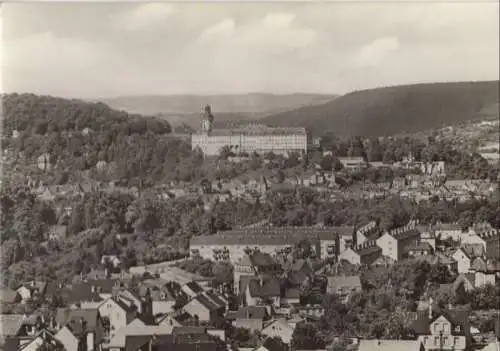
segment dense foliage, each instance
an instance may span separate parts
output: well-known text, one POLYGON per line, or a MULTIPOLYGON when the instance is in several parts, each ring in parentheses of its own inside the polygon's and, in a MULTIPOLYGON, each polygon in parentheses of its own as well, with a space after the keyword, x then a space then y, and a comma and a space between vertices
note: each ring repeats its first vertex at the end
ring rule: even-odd
POLYGON ((424 84, 390 87, 354 92, 344 95, 324 104, 315 106, 307 106, 264 118, 261 122, 269 124, 305 126, 312 130, 313 134, 321 135, 326 131, 332 131, 339 135, 365 135, 370 136, 389 135, 404 132, 413 132, 440 127, 444 124, 454 124, 461 121, 484 118, 480 111, 497 103, 499 94, 498 81, 485 82, 424 84))

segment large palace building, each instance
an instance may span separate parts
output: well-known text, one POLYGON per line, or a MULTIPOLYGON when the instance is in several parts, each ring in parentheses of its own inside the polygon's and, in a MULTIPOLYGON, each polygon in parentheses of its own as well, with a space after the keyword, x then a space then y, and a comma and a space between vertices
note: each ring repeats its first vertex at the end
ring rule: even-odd
POLYGON ((306 129, 301 127, 271 127, 264 125, 249 125, 237 128, 219 129, 213 129, 214 117, 208 104, 202 109, 202 115, 201 130, 192 134, 191 144, 193 149, 199 147, 205 155, 218 155, 223 147, 227 146, 234 154, 245 153, 250 154, 254 152, 261 154, 272 152, 276 154, 287 154, 295 152, 300 153, 306 153, 310 139, 306 129))

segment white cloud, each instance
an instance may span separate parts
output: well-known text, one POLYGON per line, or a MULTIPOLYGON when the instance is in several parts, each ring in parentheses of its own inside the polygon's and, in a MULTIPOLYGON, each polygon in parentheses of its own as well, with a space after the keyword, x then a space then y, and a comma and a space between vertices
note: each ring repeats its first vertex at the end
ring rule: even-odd
POLYGON ((5 91, 29 91, 59 95, 109 95, 163 93, 225 93, 251 91, 283 92, 292 90, 337 93, 389 84, 400 84, 429 81, 498 79, 499 43, 499 5, 488 3, 399 3, 373 2, 247 3, 243 4, 213 3, 179 4, 153 3, 104 5, 96 3, 69 4, 41 3, 5 4, 3 11, 3 86, 5 91))
POLYGON ((268 27, 289 27, 291 23, 292 23, 296 16, 294 13, 271 13, 266 15, 266 16, 263 20, 263 24, 268 27))
POLYGON ((227 19, 205 29, 202 33, 200 37, 202 39, 209 39, 223 36, 222 37, 233 34, 235 30, 235 21, 232 19, 227 19))
POLYGON ((165 3, 148 3, 139 5, 130 11, 125 11, 112 17, 112 19, 116 27, 120 29, 124 29, 130 31, 136 31, 160 25, 172 15, 174 11, 173 5, 165 3))
POLYGON ((398 50, 399 46, 399 41, 397 37, 386 37, 382 38, 378 38, 370 44, 363 47, 359 50, 356 61, 360 66, 377 66, 381 62, 389 55, 394 52, 398 50))

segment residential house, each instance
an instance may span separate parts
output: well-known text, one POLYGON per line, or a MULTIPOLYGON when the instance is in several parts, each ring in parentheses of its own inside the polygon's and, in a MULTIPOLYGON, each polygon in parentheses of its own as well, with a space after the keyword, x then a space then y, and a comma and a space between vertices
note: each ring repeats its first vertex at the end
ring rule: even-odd
POLYGON ((429 230, 430 229, 419 227, 421 228, 418 228, 421 233, 421 237, 420 241, 423 243, 427 243, 431 246, 433 251, 437 250, 436 249, 436 236, 434 232, 435 231, 429 230))
POLYGON ((452 285, 452 293, 456 293, 460 287, 463 287, 465 291, 470 291, 476 288, 476 284, 475 275, 474 273, 461 273, 463 274, 459 274, 455 280, 452 285))
POLYGON ((354 243, 355 241, 356 245, 360 245, 364 243, 365 242, 370 240, 380 232, 376 221, 370 221, 370 222, 357 228, 355 232, 355 238, 354 243))
POLYGON ((135 319, 137 315, 137 311, 134 307, 126 305, 121 299, 115 298, 109 298, 100 304, 98 308, 101 317, 105 317, 109 319, 110 331, 110 337, 113 337, 116 331, 124 327, 130 323, 135 319))
POLYGON ((216 260, 228 260, 233 264, 242 258, 250 250, 259 251, 265 253, 272 254, 286 248, 290 248, 302 241, 307 240, 311 243, 311 250, 317 254, 321 254, 321 242, 325 240, 323 238, 328 233, 333 237, 333 232, 330 228, 307 227, 255 227, 247 228, 239 228, 213 235, 193 236, 190 240, 190 251, 192 255, 198 255, 205 259, 216 260))
POLYGON ((401 350, 410 351, 426 351, 420 340, 398 340, 376 339, 368 339, 366 340, 360 340, 359 345, 358 351, 403 351, 401 350))
POLYGON ((56 348, 63 348, 64 346, 51 332, 45 329, 42 329, 34 335, 24 342, 20 341, 21 347, 23 351, 36 351, 40 350, 43 346, 47 347, 50 346, 56 348))
POLYGON ((240 328, 244 328, 253 331, 259 331, 259 332, 263 329, 264 321, 268 319, 269 317, 268 313, 266 308, 262 306, 245 306, 247 307, 242 307, 237 311, 229 311, 226 315, 226 319, 230 321, 234 327, 240 328))
POLYGON ((425 350, 452 350, 457 351, 466 350, 470 343, 470 328, 468 318, 469 311, 440 309, 436 306, 430 304, 427 311, 423 311, 417 312, 417 317, 412 324, 412 328, 419 340, 424 346, 425 350))
POLYGON ((258 251, 247 251, 244 257, 239 260, 234 266, 234 283, 235 293, 239 294, 241 290, 240 281, 241 276, 255 276, 264 274, 273 275, 281 274, 282 269, 281 265, 269 254, 258 251))
POLYGON ((295 328, 290 325, 286 319, 281 318, 271 321, 265 325, 261 332, 264 335, 272 338, 275 337, 279 337, 286 344, 290 344, 294 330, 295 328))
POLYGON ((339 261, 345 260, 351 264, 358 265, 365 265, 369 266, 373 264, 376 260, 382 257, 382 249, 377 245, 375 240, 370 241, 366 241, 362 244, 354 248, 349 248, 347 249, 339 255, 339 261))
POLYGON ((345 304, 347 302, 351 294, 361 292, 362 290, 361 279, 357 276, 328 276, 327 293, 338 295, 345 304))
POLYGON ((497 277, 500 277, 500 261, 488 260, 484 260, 486 259, 479 257, 481 258, 477 258, 472 262, 470 270, 476 274, 476 279, 479 279, 480 281, 487 280, 497 279, 497 277), (495 276, 495 278, 491 276, 495 276))
POLYGON ((56 321, 59 331, 54 337, 63 344, 67 350, 74 350, 78 350, 78 344, 82 342, 87 344, 87 350, 91 351, 98 350, 104 338, 105 332, 101 317, 98 309, 57 309, 56 321), (75 340, 77 341, 75 345, 75 340))
POLYGON ((196 318, 201 322, 206 322, 204 323, 213 322, 222 319, 225 312, 226 305, 220 299, 216 299, 206 294, 201 294, 196 297, 190 300, 182 309, 183 311, 196 318))
POLYGON ((192 281, 190 282, 185 284, 181 287, 181 291, 187 296, 190 298, 193 298, 200 294, 204 292, 204 289, 196 282, 192 281))
POLYGON ((251 348, 247 350, 248 349, 239 348, 239 350, 244 351, 289 351, 289 346, 288 346, 284 343, 274 338, 268 337, 262 344, 256 348, 251 348))
POLYGON ((404 254, 408 247, 417 244, 420 240, 420 232, 415 226, 415 224, 411 223, 403 227, 396 228, 384 233, 381 237, 376 240, 376 244, 382 249, 382 253, 384 256, 388 256, 394 260, 398 261, 402 259, 404 254))
POLYGON ((25 316, 17 314, 0 314, 0 320, 1 332, 0 339, 3 339, 6 343, 10 340, 17 340, 19 336, 27 335, 25 330, 24 325, 25 316))
POLYGON ((175 325, 167 323, 163 323, 159 325, 146 325, 139 319, 137 318, 125 327, 120 329, 108 343, 108 347, 110 351, 125 351, 127 344, 127 336, 135 336, 150 337, 154 336, 162 338, 166 336, 172 336, 172 333, 175 327, 175 325))
POLYGON ((271 305, 275 307, 280 307, 281 287, 279 279, 274 276, 267 276, 253 277, 243 276, 241 279, 241 290, 244 295, 244 301, 247 306, 256 306, 260 304, 264 304, 271 305))
POLYGON ((406 253, 408 257, 413 258, 419 256, 421 256, 432 255, 434 251, 433 247, 427 242, 422 242, 422 241, 415 244, 409 245, 406 249, 405 253, 406 253))
POLYGON ((464 234, 459 224, 455 223, 439 223, 435 225, 434 230, 435 236, 440 239, 443 240, 450 238, 455 241, 461 241, 461 239, 464 234))
POLYGON ((476 258, 484 257, 485 253, 485 247, 481 244, 465 244, 458 248, 451 257, 457 262, 457 267, 458 273, 465 273, 469 272, 473 261, 476 258))
POLYGON ((321 318, 324 314, 325 310, 323 306, 321 305, 305 305, 307 306, 296 305, 295 307, 294 305, 294 310, 298 315, 303 317, 306 318, 312 317, 317 318, 321 318))
POLYGON ((365 161, 363 157, 339 157, 338 159, 341 164, 342 164, 343 168, 349 171, 354 172, 359 172, 363 170, 368 167, 368 163, 365 161))
POLYGON ((16 291, 8 288, 0 288, 0 301, 1 307, 5 308, 5 307, 10 305, 11 306, 20 303, 22 299, 20 294, 16 291))
POLYGON ((54 225, 49 228, 48 234, 48 238, 46 239, 53 241, 61 241, 66 239, 68 232, 68 228, 66 225, 54 225))
POLYGON ((478 235, 484 241, 486 250, 485 255, 487 259, 496 260, 500 260, 500 230, 491 230, 478 235))
POLYGON ((22 285, 16 290, 17 292, 21 297, 22 303, 24 303, 31 299, 35 298, 37 296, 43 296, 45 293, 46 288, 47 284, 45 282, 39 281, 34 281, 33 279, 33 281, 26 283, 22 285))

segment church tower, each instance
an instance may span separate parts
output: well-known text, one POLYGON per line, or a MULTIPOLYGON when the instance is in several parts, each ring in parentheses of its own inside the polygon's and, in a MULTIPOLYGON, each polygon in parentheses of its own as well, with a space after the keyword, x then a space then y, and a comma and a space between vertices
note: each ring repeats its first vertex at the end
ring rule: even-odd
POLYGON ((205 105, 202 110, 201 115, 202 113, 201 124, 201 128, 202 132, 208 133, 212 131, 213 124, 214 120, 214 117, 211 112, 211 108, 210 105, 205 105))

